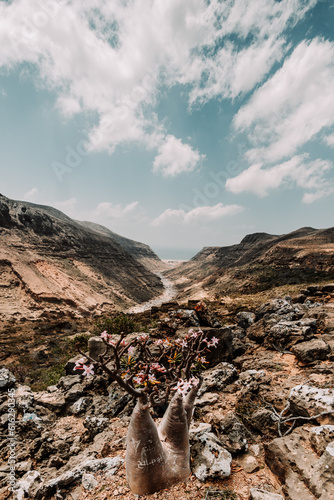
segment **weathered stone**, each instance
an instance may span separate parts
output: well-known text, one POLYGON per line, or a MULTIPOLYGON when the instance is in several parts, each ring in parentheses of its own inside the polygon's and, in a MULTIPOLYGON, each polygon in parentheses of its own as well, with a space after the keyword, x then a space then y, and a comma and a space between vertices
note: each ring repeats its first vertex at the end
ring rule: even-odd
POLYGON ((326 359, 331 350, 329 345, 321 339, 316 339, 306 342, 298 343, 291 348, 291 352, 296 356, 298 360, 305 363, 309 363, 318 360, 322 360, 326 359))
POLYGON ((237 459, 238 464, 244 469, 246 473, 251 474, 259 470, 260 466, 256 458, 251 455, 243 455, 237 459))
POLYGON ((84 425, 88 431, 91 438, 95 436, 97 434, 103 431, 109 424, 109 418, 91 416, 87 416, 84 421, 84 425))
POLYGON ((23 476, 21 480, 17 482, 15 490, 15 494, 16 500, 21 500, 25 498, 36 498, 38 491, 43 483, 43 481, 39 472, 35 470, 32 471, 30 470, 23 476))
POLYGON ((84 385, 79 383, 74 385, 65 393, 65 400, 67 403, 70 402, 78 400, 81 397, 85 394, 85 387, 83 386, 84 385))
POLYGON ((250 500, 284 500, 284 497, 278 494, 277 494, 254 488, 251 488, 250 493, 250 500))
POLYGON ((330 442, 334 441, 334 425, 323 425, 321 426, 313 427, 310 432, 310 441, 317 454, 320 455, 324 452, 327 446, 330 442))
POLYGON ((260 384, 267 384, 271 383, 271 377, 263 370, 247 370, 239 374, 238 384, 242 385, 246 387, 250 390, 257 390, 260 384))
POLYGON ((63 394, 60 390, 56 393, 50 393, 43 391, 45 392, 33 393, 36 405, 45 407, 57 413, 58 413, 64 408, 65 404, 65 399, 63 394))
POLYGON ((291 298, 288 296, 282 299, 274 299, 269 302, 262 305, 255 311, 256 316, 259 320, 266 314, 270 314, 275 313, 281 315, 294 312, 293 304, 292 303, 291 298))
POLYGON ((221 390, 227 385, 233 382, 238 376, 236 368, 232 365, 224 362, 222 362, 212 369, 207 370, 204 374, 203 378, 203 382, 201 387, 198 393, 198 398, 207 391, 214 390, 221 390))
POLYGON ((296 415, 307 416, 305 417, 314 416, 323 412, 332 412, 331 420, 334 420, 334 389, 321 389, 316 387, 305 385, 298 385, 291 389, 289 398, 291 411, 296 415))
POLYGON ((206 406, 207 405, 211 405, 217 402, 219 397, 217 393, 204 393, 200 398, 196 398, 195 402, 195 406, 200 407, 206 406))
POLYGON ((232 456, 227 450, 223 448, 221 444, 214 434, 206 432, 197 436, 197 441, 191 446, 191 455, 193 459, 192 464, 192 469, 193 473, 200 481, 204 481, 208 479, 213 479, 219 477, 228 477, 231 473, 231 468, 232 456))
POLYGON ((81 383, 82 379, 80 375, 73 371, 71 375, 69 375, 61 377, 57 385, 57 386, 65 391, 68 391, 73 385, 81 383))
POLYGON ((284 485, 284 489, 288 497, 294 500, 314 500, 314 497, 324 500, 330 499, 334 490, 334 443, 328 444, 324 452, 320 458, 312 451, 311 452, 307 433, 303 433, 303 429, 294 432, 290 435, 275 439, 265 447, 266 453, 266 461, 270 468, 279 478, 284 485))
MULTIPOLYGON (((89 356, 93 359, 97 361, 99 361, 99 355, 103 354, 106 350, 106 346, 101 337, 91 337, 88 341, 88 346, 89 356)), ((108 356, 112 356, 113 352, 112 349, 109 349, 108 354, 108 356)))
POLYGON ((1 368, 0 369, 0 390, 6 390, 11 387, 16 383, 16 378, 7 368, 3 367, 1 368))
POLYGON ((69 411, 69 412, 75 414, 73 415, 77 415, 81 413, 86 410, 90 403, 91 403, 92 399, 90 398, 84 397, 79 398, 74 404, 70 406, 69 411))
POLYGON ((82 477, 82 485, 85 490, 89 491, 93 491, 98 486, 98 482, 94 477, 92 474, 84 473, 82 477))
POLYGON ((232 413, 223 418, 220 422, 220 433, 219 438, 222 445, 234 456, 238 454, 243 453, 248 449, 247 434, 247 430, 241 421, 232 413))
POLYGON ((256 315, 254 313, 245 311, 243 311, 238 313, 237 314, 237 320, 238 324, 241 328, 246 329, 254 323, 256 319, 256 315))
POLYGON ((266 408, 260 408, 252 413, 251 417, 252 425, 253 427, 263 434, 269 434, 277 431, 277 418, 272 411, 266 408))
POLYGON ((34 397, 30 387, 25 385, 19 385, 16 387, 15 394, 15 404, 17 408, 21 411, 25 412, 29 410, 32 406, 34 401, 34 397))

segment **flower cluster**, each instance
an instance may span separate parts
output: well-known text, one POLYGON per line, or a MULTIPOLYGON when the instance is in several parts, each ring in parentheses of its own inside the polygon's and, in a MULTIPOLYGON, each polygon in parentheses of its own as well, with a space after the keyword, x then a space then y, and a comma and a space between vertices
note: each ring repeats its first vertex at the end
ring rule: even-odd
POLYGON ((199 380, 194 377, 191 377, 188 381, 181 379, 178 380, 177 384, 173 389, 183 396, 183 397, 187 395, 188 391, 194 386, 198 386, 199 380))
POLYGON ((81 358, 81 359, 77 361, 73 370, 82 370, 83 372, 82 374, 85 376, 93 376, 94 374, 94 366, 95 365, 91 364, 88 366, 84 363, 87 361, 83 358, 81 358))
MULTIPOLYGON (((131 394, 138 398, 143 393, 153 398, 152 402, 158 405, 157 401, 167 400, 171 390, 176 391, 184 397, 192 387, 198 384, 198 379, 193 376, 198 374, 204 369, 208 363, 205 356, 211 347, 216 348, 219 341, 216 337, 208 338, 201 329, 190 329, 183 338, 174 340, 169 338, 153 340, 144 332, 130 341, 125 340, 125 334, 111 335, 105 331, 101 333, 101 338, 106 346, 106 351, 96 363, 113 379, 131 394)), ((94 360, 88 357, 92 364, 88 365, 84 358, 80 359, 75 366, 75 370, 82 370, 84 375, 90 376, 94 374, 94 360)))

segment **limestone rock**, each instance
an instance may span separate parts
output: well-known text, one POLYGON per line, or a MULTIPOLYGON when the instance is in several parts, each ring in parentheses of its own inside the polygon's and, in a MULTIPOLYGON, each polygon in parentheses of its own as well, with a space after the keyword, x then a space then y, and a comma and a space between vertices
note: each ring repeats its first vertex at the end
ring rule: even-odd
POLYGON ((253 487, 250 491, 250 500, 284 500, 284 497, 278 494, 277 494, 254 488, 253 487))
POLYGON ((316 339, 306 342, 298 343, 291 348, 292 353, 296 356, 299 361, 306 363, 312 362, 316 360, 322 360, 326 359, 331 350, 329 345, 321 339, 316 339))
POLYGON ((312 427, 310 435, 310 441, 317 454, 320 455, 324 452, 327 446, 330 442, 334 441, 334 425, 321 425, 323 426, 312 427))
POLYGON ((302 429, 294 432, 290 435, 275 439, 265 447, 266 453, 266 461, 270 468, 279 478, 283 485, 287 496, 293 500, 303 499, 310 500, 315 498, 323 500, 327 500, 331 498, 334 490, 334 442, 328 444, 324 452, 320 458, 315 453, 311 451, 308 435, 302 429))
POLYGON ((91 403, 92 399, 87 397, 82 397, 72 404, 69 409, 69 412, 75 414, 73 415, 77 415, 81 413, 86 410, 90 403, 91 403))
POLYGON ((88 491, 92 491, 98 486, 98 482, 94 477, 92 474, 84 473, 82 477, 82 485, 84 489, 88 491))
POLYGON ((242 312, 237 313, 237 320, 238 324, 241 328, 246 329, 250 326, 253 325, 256 319, 256 315, 254 313, 245 311, 240 311, 242 312))
POLYGON ((218 391, 223 389, 226 386, 236 380, 237 376, 238 376, 236 368, 232 365, 224 362, 222 362, 212 369, 206 371, 203 376, 203 382, 198 394, 199 397, 207 391, 214 390, 218 391))
POLYGON ((220 422, 220 433, 219 438, 222 445, 234 456, 241 453, 245 452, 248 448, 247 435, 247 431, 245 427, 241 421, 232 413, 223 418, 220 422))
POLYGON ((103 431, 109 424, 109 418, 91 416, 87 416, 85 419, 84 424, 91 438, 103 431))
POLYGON ((15 496, 15 500, 22 500, 25 498, 36 498, 38 491, 43 483, 43 481, 39 472, 35 470, 29 471, 23 476, 21 480, 17 482, 16 487, 15 496))
POLYGON ((260 467, 258 462, 254 456, 250 455, 244 455, 240 457, 239 457, 237 461, 240 466, 244 469, 246 473, 251 474, 259 470, 260 467))
MULTIPOLYGON (((289 398, 291 411, 295 414, 308 417, 316 415, 323 412, 334 412, 334 389, 323 389, 303 384, 294 387, 291 389, 289 398)), ((334 420, 333 413, 331 419, 334 420)))
POLYGON ((7 369, 7 368, 4 367, 0 368, 0 390, 6 390, 11 387, 15 384, 16 380, 15 376, 7 369))
POLYGON ((214 434, 205 432, 197 436, 197 441, 191 446, 191 455, 193 459, 192 466, 193 473, 200 481, 204 481, 208 479, 213 479, 219 477, 228 477, 231 473, 231 468, 232 456, 221 444, 214 434))
POLYGON ((63 393, 59 391, 55 393, 49 393, 45 391, 43 392, 33 393, 36 405, 45 407, 57 413, 61 412, 65 405, 65 399, 63 393))

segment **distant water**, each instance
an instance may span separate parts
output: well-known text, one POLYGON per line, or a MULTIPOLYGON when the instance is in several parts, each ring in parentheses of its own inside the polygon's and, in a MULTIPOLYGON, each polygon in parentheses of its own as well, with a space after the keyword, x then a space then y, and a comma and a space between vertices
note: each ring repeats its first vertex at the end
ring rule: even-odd
POLYGON ((156 298, 134 307, 129 309, 127 312, 130 313, 138 313, 143 312, 149 309, 154 306, 160 306, 162 303, 170 301, 177 295, 177 291, 174 286, 173 283, 159 272, 154 273, 160 278, 164 287, 164 292, 156 298))

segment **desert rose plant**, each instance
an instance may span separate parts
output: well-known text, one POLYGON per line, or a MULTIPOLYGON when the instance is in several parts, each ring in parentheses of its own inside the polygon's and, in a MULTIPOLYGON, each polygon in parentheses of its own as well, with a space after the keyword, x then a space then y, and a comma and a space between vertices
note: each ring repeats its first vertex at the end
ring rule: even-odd
POLYGON ((160 339, 153 341, 144 333, 127 343, 124 333, 118 336, 110 335, 105 331, 100 334, 105 346, 105 352, 99 356, 98 362, 83 353, 78 345, 78 350, 84 357, 77 362, 75 369, 81 370, 84 375, 92 376, 96 365, 102 368, 110 378, 137 400, 131 419, 127 436, 126 461, 126 473, 128 482, 132 492, 137 495, 150 494, 187 479, 191 473, 190 468, 189 428, 195 399, 201 384, 200 373, 207 363, 205 353, 212 347, 217 347, 218 339, 213 337, 209 340, 201 330, 196 331, 191 329, 183 340, 160 339), (160 425, 156 426, 150 413, 150 407, 166 405, 170 401, 160 425))

